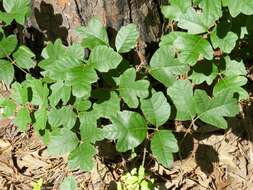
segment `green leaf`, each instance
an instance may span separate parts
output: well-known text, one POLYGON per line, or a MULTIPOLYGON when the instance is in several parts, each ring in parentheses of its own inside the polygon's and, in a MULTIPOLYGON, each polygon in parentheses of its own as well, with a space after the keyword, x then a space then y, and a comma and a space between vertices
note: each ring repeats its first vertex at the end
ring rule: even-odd
POLYGON ((110 97, 109 99, 102 102, 99 102, 99 101, 93 105, 93 108, 100 118, 101 117, 108 118, 108 119, 113 115, 117 114, 118 111, 120 111, 120 99, 117 94, 118 93, 112 92, 110 93, 110 97))
POLYGON ((104 139, 103 133, 102 130, 103 129, 97 128, 96 122, 93 124, 94 123, 82 125, 81 124, 80 129, 82 140, 82 141, 86 142, 95 143, 96 141, 100 141, 104 139))
POLYGON ((84 112, 80 113, 79 118, 81 124, 80 125, 80 130, 81 138, 83 142, 96 143, 94 142, 99 141, 103 139, 103 136, 101 128, 98 128, 97 125, 97 117, 96 113, 93 112, 95 111, 91 111, 89 112, 84 112))
POLYGON ((32 104, 37 105, 39 105, 41 107, 47 107, 48 103, 48 100, 49 90, 46 84, 43 84, 41 80, 37 79, 32 79, 26 82, 28 82, 28 87, 31 87, 32 91, 32 104))
POLYGON ((246 70, 245 65, 242 60, 239 62, 235 60, 231 60, 229 56, 227 56, 223 59, 225 59, 225 70, 221 72, 226 76, 231 76, 240 75, 245 76, 247 75, 247 71, 246 70))
POLYGON ((41 178, 36 182, 32 182, 33 189, 31 190, 41 190, 43 182, 43 179, 41 178))
POLYGON ((39 63, 39 66, 45 70, 43 75, 51 78, 58 81, 61 80, 66 80, 67 75, 70 71, 72 69, 80 66, 83 65, 77 58, 68 56, 69 55, 64 55, 56 59, 52 59, 50 58, 43 61, 39 63))
POLYGON ((107 72, 112 69, 116 69, 122 60, 122 57, 116 52, 111 48, 106 46, 98 46, 93 49, 89 58, 89 63, 95 67, 98 71, 103 72, 107 72))
POLYGON ((135 81, 136 77, 136 73, 135 69, 131 68, 127 70, 121 75, 120 80, 119 87, 120 97, 122 97, 125 103, 131 108, 137 108, 139 104, 139 102, 138 97, 142 98, 146 98, 149 94, 148 87, 149 89, 149 81, 145 80, 141 80, 135 81))
POLYGON ((50 103, 52 106, 56 106, 59 102, 61 99, 64 105, 68 102, 69 98, 70 100, 71 92, 71 87, 65 85, 63 81, 57 81, 57 82, 50 86, 50 88, 52 92, 49 98, 50 102, 50 103))
POLYGON ((211 37, 211 41, 214 48, 219 48, 225 53, 230 53, 234 48, 236 44, 236 42, 238 38, 238 37, 235 33, 231 32, 228 32, 225 37, 221 38, 218 35, 216 31, 214 32, 212 32, 211 37))
POLYGON ((227 7, 228 5, 229 0, 220 0, 222 1, 222 5, 223 7, 227 7))
POLYGON ((66 54, 67 52, 68 56, 77 58, 79 60, 83 60, 84 56, 84 50, 82 46, 80 45, 82 44, 76 43, 73 44, 66 49, 66 54))
POLYGON ((172 132, 167 130, 161 130, 156 132, 152 138, 151 143, 151 150, 154 156, 160 164, 164 165, 163 166, 168 168, 172 166, 173 161, 173 157, 172 153, 178 152, 179 148, 178 149, 177 141, 172 132))
POLYGON ((28 108, 24 107, 22 107, 18 112, 15 118, 14 123, 18 128, 21 132, 25 132, 29 123, 31 123, 30 113, 29 112, 28 108))
POLYGON ((46 109, 44 108, 40 108, 39 110, 34 113, 35 121, 35 123, 33 125, 34 129, 38 130, 36 131, 43 130, 47 127, 46 126, 48 118, 48 114, 46 109))
MULTIPOLYGON (((22 25, 26 22, 25 21, 26 17, 30 14, 30 0, 3 0, 3 6, 5 10, 8 14, 2 14, 7 16, 4 17, 4 20, 5 22, 8 21, 7 24, 11 24, 10 23, 14 18, 16 21, 16 22, 22 25), (5 17, 10 17, 9 19, 5 19, 5 17)), ((1 16, 0 19, 2 19, 1 16)))
POLYGON ((114 124, 110 124, 105 126, 102 128, 102 130, 104 138, 108 139, 113 140, 117 139, 120 135, 120 128, 117 128, 119 127, 112 125, 114 124))
POLYGON ((63 181, 60 186, 60 190, 76 190, 77 188, 77 183, 74 177, 73 176, 70 176, 66 177, 63 181))
POLYGON ((74 126, 76 122, 76 115, 70 107, 66 107, 66 106, 59 109, 52 108, 48 114, 48 120, 50 125, 54 127, 57 127, 62 126, 67 129, 72 129, 74 126))
POLYGON ((77 138, 76 134, 69 130, 64 128, 63 127, 60 131, 54 134, 50 137, 50 141, 47 148, 49 155, 56 156, 63 156, 63 155, 72 151, 75 149, 79 142, 78 138, 77 138))
POLYGON ((246 77, 242 76, 229 76, 220 80, 214 87, 213 91, 213 95, 215 96, 224 91, 230 91, 230 95, 233 96, 235 92, 239 94, 239 100, 245 100, 249 98, 249 96, 246 90, 245 90, 240 86, 246 85, 248 81, 246 77))
POLYGON ((174 58, 175 54, 170 51, 167 47, 160 47, 155 53, 152 57, 150 63, 151 68, 149 72, 152 76, 163 84, 168 87, 172 85, 176 80, 178 75, 185 73, 188 71, 189 67, 187 64, 179 62, 179 60, 174 58))
POLYGON ((48 120, 49 124, 53 127, 57 127, 61 126, 63 122, 62 121, 63 117, 66 117, 62 115, 61 109, 52 108, 48 113, 48 120))
POLYGON ((136 147, 142 143, 145 138, 147 134, 147 127, 145 121, 141 115, 135 112, 128 111, 118 112, 117 116, 112 116, 111 120, 113 125, 119 132, 117 137, 116 150, 120 152, 124 152, 128 150, 130 150, 136 147))
POLYGON ((205 59, 211 60, 213 57, 213 51, 212 47, 207 40, 202 38, 202 37, 190 34, 183 32, 172 32, 162 37, 161 41, 158 46, 162 47, 173 48, 174 52, 179 52, 178 56, 180 61, 185 64, 193 65, 200 59, 207 58, 205 59))
POLYGON ((172 32, 171 32, 168 34, 162 36, 161 39, 160 44, 159 42, 159 47, 163 47, 164 46, 168 48, 168 51, 173 52, 173 54, 173 55, 177 52, 179 52, 175 50, 173 51, 173 47, 172 49, 174 43, 177 38, 182 37, 188 35, 187 33, 178 31, 174 31, 172 32))
POLYGON ((80 53, 80 49, 76 48, 76 51, 74 46, 72 46, 68 48, 65 47, 60 40, 56 40, 54 44, 50 43, 48 44, 46 48, 43 49, 42 54, 42 55, 45 59, 40 62, 39 65, 43 70, 42 75, 58 81, 63 80, 61 81, 66 80, 67 74, 72 69, 80 66, 83 65, 81 56, 79 55, 80 53))
POLYGON ((82 98, 78 98, 78 100, 77 98, 73 106, 78 112, 80 112, 85 111, 91 108, 91 102, 88 100, 82 98))
POLYGON ((227 5, 231 15, 233 16, 231 17, 235 17, 237 16, 241 13, 245 14, 246 15, 252 15, 253 13, 253 1, 251 0, 228 0, 227 5))
POLYGON ((10 55, 16 48, 18 41, 17 42, 17 37, 14 35, 9 35, 7 38, 5 37, 2 38, 0 42, 0 58, 3 58, 7 56, 11 56, 10 55))
POLYGON ((212 0, 204 0, 206 1, 201 1, 199 5, 203 12, 201 13, 196 12, 193 8, 188 9, 186 13, 182 15, 181 16, 178 20, 179 20, 178 26, 181 28, 188 30, 189 33, 196 34, 207 32, 209 28, 210 27, 214 25, 216 20, 217 20, 222 16, 222 12, 221 1, 219 0, 214 1, 212 0))
POLYGON ((19 83, 16 82, 12 84, 11 89, 11 98, 16 101, 15 102, 19 104, 24 105, 28 102, 28 91, 26 87, 19 83))
POLYGON ((92 18, 89 22, 87 27, 79 27, 77 30, 78 34, 79 33, 83 39, 82 43, 83 47, 92 49, 93 48, 99 45, 109 45, 109 40, 107 34, 106 29, 97 18, 92 18))
POLYGON ((218 21, 221 16, 222 18, 222 5, 221 0, 215 0, 217 1, 209 0, 202 0, 199 5, 203 10, 203 22, 207 24, 209 27, 213 25, 217 19, 218 21))
POLYGON ((199 34, 204 33, 208 31, 209 25, 203 21, 203 16, 202 14, 198 14, 193 8, 191 8, 187 10, 186 14, 180 16, 180 18, 178 24, 179 27, 188 31, 189 33, 194 34, 199 34))
POLYGON ((84 171, 91 171, 94 165, 94 163, 93 158, 96 153, 96 150, 94 146, 89 143, 81 143, 76 149, 71 152, 68 158, 68 164, 71 169, 75 169, 79 168, 84 171))
POLYGON ((195 65, 198 60, 205 58, 208 60, 212 60, 213 56, 213 51, 212 47, 208 41, 199 36, 189 34, 185 34, 183 35, 179 35, 176 40, 175 40, 173 45, 176 49, 180 49, 181 51, 181 53, 179 55, 179 60, 183 63, 188 64, 192 66, 195 65))
POLYGON ((15 102, 9 99, 2 99, 4 100, 0 101, 0 107, 1 107, 5 108, 3 110, 3 115, 4 117, 8 117, 13 116, 16 110, 16 106, 15 102))
POLYGON ((153 125, 157 127, 158 127, 164 124, 169 118, 171 109, 169 104, 168 103, 166 98, 162 92, 157 92, 153 94, 151 98, 147 99, 141 99, 141 108, 147 120, 153 125))
POLYGON ((44 132, 43 137, 43 141, 45 145, 48 145, 50 140, 51 134, 49 130, 50 129, 45 129, 44 132))
POLYGON ((11 63, 12 62, 10 62, 6 60, 0 59, 0 80, 4 81, 5 84, 9 86, 13 80, 14 76, 14 69, 11 63))
POLYGON ((118 52, 121 53, 126 53, 128 52, 135 47, 139 34, 137 28, 138 27, 134 24, 128 24, 127 26, 123 26, 119 31, 116 37, 115 45, 118 52))
POLYGON ((184 14, 187 10, 187 9, 191 7, 191 0, 170 0, 170 5, 162 6, 161 5, 161 10, 165 18, 171 19, 178 20, 182 14, 184 14))
POLYGON ((227 128, 227 123, 224 117, 234 117, 238 112, 239 114, 239 107, 236 99, 232 97, 230 91, 226 90, 216 95, 211 99, 208 97, 207 93, 203 90, 195 90, 194 96, 195 106, 196 112, 197 110, 198 117, 201 121, 205 122, 218 128, 225 129, 227 128))
MULTIPOLYGON (((5 12, 0 11, 0 21, 4 22, 6 25, 10 25, 14 19, 15 18, 11 15, 5 12)), ((1 31, 2 33, 2 29, 0 29, 1 31)))
POLYGON ((43 50, 41 54, 44 59, 49 59, 49 58, 53 59, 57 59, 61 57, 66 54, 66 49, 62 43, 60 39, 57 39, 54 43, 50 42, 47 45, 43 50))
POLYGON ((193 92, 193 88, 191 83, 187 80, 177 80, 172 86, 168 88, 167 92, 171 99, 172 99, 173 103, 176 108, 176 120, 184 121, 187 120, 191 120, 195 117, 196 113, 194 106, 193 92))
POLYGON ((209 85, 211 85, 213 81, 217 76, 219 74, 218 67, 212 62, 214 61, 204 61, 206 62, 196 64, 192 69, 193 70, 192 73, 189 77, 189 79, 191 79, 194 84, 200 84, 204 82, 205 82, 209 85))
POLYGON ((72 94, 78 98, 88 98, 90 95, 91 88, 91 84, 97 81, 98 78, 96 73, 92 66, 90 65, 81 65, 78 67, 76 67, 72 69, 67 73, 66 84, 68 86, 72 86, 72 94))
POLYGON ((13 54, 13 56, 16 62, 16 64, 22 68, 27 69, 33 68, 35 65, 35 63, 32 58, 36 57, 35 56, 35 55, 30 49, 25 46, 20 46, 17 51, 13 54))

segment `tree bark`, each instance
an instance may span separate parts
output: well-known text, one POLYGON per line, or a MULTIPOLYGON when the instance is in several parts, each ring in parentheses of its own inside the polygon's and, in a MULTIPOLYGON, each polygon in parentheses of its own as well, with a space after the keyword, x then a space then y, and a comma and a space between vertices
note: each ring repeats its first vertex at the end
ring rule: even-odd
POLYGON ((163 23, 163 19, 161 15, 159 7, 165 0, 33 0, 32 3, 33 12, 28 24, 31 27, 43 33, 46 37, 46 39, 54 41, 57 38, 61 38, 66 43, 70 43, 77 40, 78 37, 74 31, 77 26, 86 25, 90 19, 90 18, 94 16, 100 19, 101 22, 109 28, 110 36, 122 26, 132 22, 137 24, 140 32, 141 40, 147 43, 157 42, 162 33, 163 23))

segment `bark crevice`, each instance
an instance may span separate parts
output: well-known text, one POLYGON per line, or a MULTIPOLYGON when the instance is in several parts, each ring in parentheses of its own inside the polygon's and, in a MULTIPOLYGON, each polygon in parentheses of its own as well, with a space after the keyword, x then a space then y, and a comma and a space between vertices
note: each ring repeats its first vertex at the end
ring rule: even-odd
MULTIPOLYGON (((77 37, 74 31, 75 27, 82 25, 86 25, 90 19, 94 16, 100 19, 102 23, 114 30, 117 31, 123 26, 131 22, 137 24, 140 31, 141 39, 147 43, 157 42, 161 36, 162 32, 163 19, 160 10, 160 5, 166 0, 33 0, 32 4, 33 6, 33 10, 40 8, 40 4, 44 2, 44 3, 51 4, 56 14, 62 14, 62 27, 68 28, 70 23, 70 28, 68 31, 68 41, 76 41, 77 37)), ((36 19, 33 14, 30 19, 33 20, 32 26, 38 29, 43 32, 43 29, 40 28, 37 23, 36 19)))
POLYGON ((81 4, 76 1, 78 0, 74 0, 74 1, 76 8, 76 14, 78 15, 80 22, 81 25, 85 25, 86 23, 82 16, 81 11, 82 13, 82 9, 78 6, 81 4))

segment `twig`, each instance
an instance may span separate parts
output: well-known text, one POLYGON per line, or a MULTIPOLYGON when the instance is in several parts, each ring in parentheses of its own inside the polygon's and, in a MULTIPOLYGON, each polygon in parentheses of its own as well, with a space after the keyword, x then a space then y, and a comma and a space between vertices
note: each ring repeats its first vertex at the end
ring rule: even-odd
POLYGON ((142 163, 143 168, 144 167, 146 156, 146 154, 147 150, 145 145, 143 156, 142 163))

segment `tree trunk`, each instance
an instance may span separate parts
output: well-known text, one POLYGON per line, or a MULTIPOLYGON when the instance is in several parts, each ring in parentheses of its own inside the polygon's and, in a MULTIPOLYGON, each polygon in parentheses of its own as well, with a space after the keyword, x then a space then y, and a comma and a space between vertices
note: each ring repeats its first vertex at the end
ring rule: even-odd
POLYGON ((163 23, 163 19, 161 15, 159 7, 165 0, 32 0, 33 13, 28 23, 28 26, 41 32, 46 36, 46 39, 54 41, 57 38, 61 38, 66 43, 70 43, 77 40, 77 36, 73 30, 78 26, 87 24, 91 17, 95 16, 101 20, 101 22, 109 28, 109 32, 112 36, 114 31, 118 31, 121 26, 131 22, 136 23, 139 27, 141 39, 146 43, 157 42, 162 33, 163 23))

